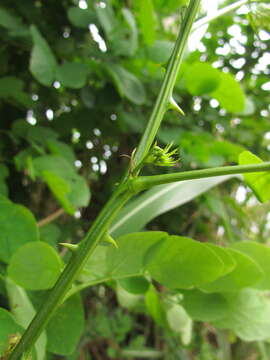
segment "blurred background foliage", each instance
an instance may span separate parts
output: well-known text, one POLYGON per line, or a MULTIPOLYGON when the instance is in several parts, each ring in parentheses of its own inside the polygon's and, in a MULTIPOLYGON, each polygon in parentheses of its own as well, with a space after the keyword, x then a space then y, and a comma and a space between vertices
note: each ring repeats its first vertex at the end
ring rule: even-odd
MULTIPOLYGON (((187 5, 185 0, 119 0, 97 1, 85 0, 37 1, 2 0, 0 8, 0 109, 1 113, 0 136, 0 222, 3 245, 0 255, 0 270, 3 275, 8 261, 17 248, 40 235, 40 239, 58 251, 64 262, 69 256, 57 243, 79 241, 110 195, 129 161, 124 155, 130 155, 136 146, 144 128, 161 85, 165 67, 172 50, 181 19, 180 7, 187 5), (5 242, 15 228, 18 235, 14 249, 9 249, 5 242)), ((270 61, 269 8, 259 9, 254 17, 248 15, 250 5, 244 5, 237 10, 195 31, 190 40, 174 93, 175 98, 186 114, 183 118, 172 111, 168 112, 158 134, 158 143, 163 146, 171 142, 180 149, 181 160, 177 170, 219 166, 236 163, 238 155, 245 147, 265 160, 269 158, 270 142, 269 119, 270 61)), ((65 358, 70 359, 137 359, 146 358, 207 360, 222 359, 267 359, 268 345, 260 342, 244 343, 231 331, 224 332, 205 322, 192 323, 182 306, 177 305, 179 294, 167 293, 167 289, 147 285, 145 291, 140 291, 143 284, 139 283, 139 294, 123 282, 110 282, 83 291, 81 300, 77 295, 66 302, 62 315, 48 330, 47 359, 65 358)), ((135 230, 160 230, 222 245, 241 240, 253 240, 268 243, 270 227, 269 204, 260 205, 249 190, 235 178, 211 190, 190 202, 180 203, 177 191, 172 194, 172 205, 166 210, 151 214, 141 213, 147 219, 142 226, 131 219, 135 230)), ((46 294, 46 291, 36 291, 30 280, 30 289, 21 301, 32 315, 46 294)), ((13 299, 19 299, 14 284, 7 291, 1 282, 1 307, 9 309, 13 299)), ((215 5, 205 3, 199 16, 207 15, 215 5)), ((144 170, 144 174, 158 174, 161 170, 149 166, 144 170)), ((61 267, 49 253, 57 277, 61 267)), ((39 250, 33 247, 26 251, 34 253, 39 250)), ((192 189, 194 198, 201 191, 192 189)), ((116 235, 121 235, 129 231, 125 228, 116 235)), ((219 1, 224 6, 232 1, 219 1)), ((3 319, 10 321, 5 312, 3 319)))

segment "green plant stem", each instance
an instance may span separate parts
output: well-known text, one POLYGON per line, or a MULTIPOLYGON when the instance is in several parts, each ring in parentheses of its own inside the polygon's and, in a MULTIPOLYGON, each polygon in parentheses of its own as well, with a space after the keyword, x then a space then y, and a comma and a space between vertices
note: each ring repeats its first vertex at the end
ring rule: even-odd
POLYGON ((258 349, 260 356, 260 360, 268 360, 269 358, 265 344, 263 341, 258 341, 257 344, 258 349))
POLYGON ((200 4, 200 0, 190 0, 189 6, 185 13, 184 19, 183 19, 179 35, 176 42, 172 55, 169 62, 163 83, 149 120, 134 157, 134 167, 139 170, 142 162, 147 155, 152 145, 165 113, 170 107, 170 102, 172 97, 172 93, 182 61, 188 38, 200 4))
POLYGON ((181 181, 212 177, 218 176, 249 173, 270 171, 270 162, 266 162, 264 163, 255 164, 247 165, 240 165, 220 167, 189 171, 158 175, 150 176, 140 176, 129 180, 129 185, 133 192, 139 192, 145 189, 150 188, 157 185, 164 184, 181 181))
MULTIPOLYGON (((113 218, 120 209, 133 194, 132 190, 127 186, 126 177, 115 192, 111 199, 105 206, 97 218, 77 250, 73 255, 53 288, 50 292, 45 302, 39 310, 22 337, 20 341, 8 358, 11 360, 15 360, 19 359, 32 348, 35 342, 60 304, 64 301, 66 295, 87 260, 107 230, 110 223, 113 218)), ((200 0, 190 0, 189 6, 185 14, 178 39, 171 58, 168 67, 162 87, 147 127, 142 137, 134 158, 134 165, 138 167, 137 174, 140 169, 140 165, 147 154, 153 142, 165 112, 169 109, 173 89, 182 60, 185 47, 195 17, 200 4, 200 0)))
POLYGON ((103 209, 95 221, 93 225, 81 243, 77 251, 73 255, 70 261, 67 265, 53 288, 50 292, 45 302, 39 310, 22 337, 20 341, 8 358, 11 360, 21 359, 22 354, 30 350, 37 339, 58 307, 63 301, 67 292, 71 287, 73 282, 76 278, 90 255, 91 255, 97 244, 101 239, 106 231, 111 221, 118 211, 132 195, 126 189, 126 185, 120 185, 118 189, 103 209))
POLYGON ((232 359, 231 354, 231 347, 226 335, 227 334, 223 331, 225 330, 218 330, 217 333, 217 338, 221 354, 221 359, 224 360, 230 360, 232 359))

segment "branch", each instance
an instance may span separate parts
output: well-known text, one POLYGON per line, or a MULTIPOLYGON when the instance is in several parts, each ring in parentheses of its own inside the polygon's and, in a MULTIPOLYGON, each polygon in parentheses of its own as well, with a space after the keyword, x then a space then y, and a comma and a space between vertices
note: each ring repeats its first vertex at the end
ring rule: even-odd
POLYGON ((39 223, 37 223, 38 227, 46 226, 45 225, 49 223, 50 223, 55 220, 59 217, 65 212, 64 209, 61 208, 57 210, 56 211, 45 218, 37 222, 39 223))
MULTIPOLYGON (((119 186, 98 216, 86 236, 80 243, 78 249, 72 256, 53 288, 48 294, 47 298, 26 330, 20 341, 10 355, 8 360, 17 360, 21 358, 23 353, 27 353, 31 349, 41 333, 56 310, 64 300, 67 293, 70 288, 88 259, 107 230, 113 218, 116 214, 131 197, 133 194, 128 187, 128 183, 126 177, 119 186)), ((190 0, 189 6, 186 12, 178 39, 170 61, 160 93, 147 127, 144 133, 135 155, 134 159, 136 167, 141 163, 148 152, 154 140, 164 114, 171 105, 171 102, 175 106, 171 98, 173 89, 182 60, 184 51, 188 36, 191 30, 193 22, 200 4, 200 0, 190 0)))
MULTIPOLYGON (((172 93, 181 64, 189 35, 200 4, 200 0, 190 0, 189 6, 185 13, 181 28, 171 57, 168 66, 163 83, 154 107, 148 123, 137 149, 134 158, 134 164, 136 168, 139 168, 143 160, 148 153, 152 145, 165 113, 170 108, 175 108, 176 105, 172 97, 172 93)), ((177 111, 182 111, 179 107, 177 111)))
POLYGON ((234 3, 224 7, 224 8, 218 10, 212 15, 206 16, 199 20, 195 22, 192 28, 192 32, 193 31, 204 25, 205 25, 214 20, 236 9, 249 2, 249 0, 239 0, 234 3))
POLYGON ((270 171, 270 162, 259 163, 261 164, 240 165, 220 167, 198 170, 180 172, 169 174, 150 176, 141 176, 129 180, 129 185, 131 190, 136 193, 151 187, 158 185, 181 181, 212 177, 236 174, 252 173, 270 171))

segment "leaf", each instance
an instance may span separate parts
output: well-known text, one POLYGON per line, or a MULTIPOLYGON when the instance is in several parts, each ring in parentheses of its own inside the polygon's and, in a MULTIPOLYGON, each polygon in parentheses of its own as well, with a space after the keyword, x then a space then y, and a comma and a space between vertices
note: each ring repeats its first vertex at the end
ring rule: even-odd
POLYGON ((18 137, 21 138, 28 140, 31 143, 36 143, 45 147, 46 146, 48 141, 52 140, 56 140, 59 135, 53 130, 51 128, 43 126, 38 125, 34 126, 31 125, 24 120, 21 119, 16 121, 12 124, 12 133, 18 137))
POLYGON ((109 277, 107 267, 107 262, 106 260, 107 256, 107 252, 109 248, 108 246, 104 246, 98 245, 95 249, 93 253, 88 259, 79 277, 79 281, 84 282, 88 282, 95 281, 101 279, 105 279, 109 277))
POLYGON ((123 16, 130 30, 129 39, 127 40, 129 44, 129 55, 132 56, 135 54, 138 48, 138 31, 135 19, 131 11, 127 8, 123 8, 122 11, 123 16))
POLYGON ((144 40, 147 45, 151 45, 154 41, 156 36, 156 28, 155 30, 156 25, 154 9, 153 1, 151 0, 138 0, 138 4, 137 4, 139 12, 138 14, 139 24, 140 22, 140 27, 144 40))
POLYGON ((139 295, 133 294, 127 291, 123 288, 117 283, 116 290, 117 301, 118 303, 121 307, 126 308, 133 311, 137 310, 142 310, 142 295, 139 295))
POLYGON ((111 246, 108 248, 107 255, 107 268, 108 272, 113 279, 123 277, 135 276, 138 275, 143 274, 145 267, 145 257, 150 247, 157 244, 165 238, 167 237, 167 234, 163 232, 156 232, 152 231, 150 232, 133 233, 131 234, 122 236, 116 240, 118 248, 111 246))
POLYGON ((235 113, 243 111, 245 107, 245 95, 239 84, 231 74, 220 72, 220 82, 218 87, 214 91, 210 93, 210 96, 214 98, 219 101, 221 107, 230 112, 235 113))
POLYGON ((10 340, 10 336, 18 334, 22 334, 24 331, 24 329, 16 323, 13 316, 6 309, 0 308, 0 325, 1 323, 0 330, 0 355, 3 355, 4 353, 7 349, 9 340, 10 340))
MULTIPOLYGON (((8 295, 10 307, 15 319, 19 325, 26 329, 34 317, 36 312, 24 289, 18 286, 10 279, 6 277, 6 287, 8 295)), ((37 360, 45 360, 46 354, 46 347, 47 339, 46 334, 44 331, 40 336, 36 342, 35 346, 37 358, 37 360)))
POLYGON ((67 13, 68 18, 72 25, 82 28, 88 28, 89 24, 91 24, 94 20, 95 19, 94 14, 91 10, 87 9, 80 9, 80 8, 76 6, 77 7, 69 7, 67 13))
POLYGON ((33 102, 28 94, 23 91, 24 84, 23 81, 13 76, 7 76, 0 78, 0 98, 3 98, 12 99, 16 101, 21 105, 25 107, 31 107, 33 104, 33 102))
POLYGON ((0 164, 0 195, 7 196, 8 194, 8 188, 5 182, 5 178, 7 178, 9 174, 9 170, 8 169, 4 164, 0 164))
POLYGON ((65 62, 65 63, 57 67, 56 74, 57 81, 58 79, 62 85, 66 87, 75 89, 79 89, 86 85, 88 74, 89 76, 89 68, 86 64, 78 63, 65 62))
POLYGON ((0 195, 0 244, 1 242, 0 251, 0 258, 2 261, 7 263, 18 248, 27 243, 37 241, 39 236, 38 231, 37 225, 34 217, 32 213, 27 209, 21 205, 14 204, 10 200, 0 195))
POLYGON ((63 158, 61 156, 53 155, 47 155, 38 157, 33 160, 33 165, 38 176, 42 177, 60 203, 69 214, 73 214, 76 207, 87 206, 90 200, 90 192, 84 179, 76 173, 75 168, 71 165, 63 158))
POLYGON ((200 286, 202 290, 209 292, 229 292, 238 291, 242 289, 242 288, 251 287, 258 283, 262 279, 263 273, 259 266, 248 256, 236 250, 232 249, 227 249, 235 260, 236 264, 235 268, 231 272, 224 276, 219 278, 211 283, 200 286))
POLYGON ((28 35, 28 30, 26 26, 24 25, 19 17, 15 15, 10 11, 2 7, 0 7, 0 25, 8 30, 10 35, 13 36, 24 36, 28 35))
POLYGON ((118 282, 122 288, 123 288, 128 292, 134 294, 144 294, 149 289, 150 283, 142 276, 135 276, 133 277, 129 277, 121 279, 118 282))
POLYGON ((114 30, 117 25, 116 16, 114 12, 112 7, 108 1, 105 2, 106 6, 104 7, 99 6, 99 4, 96 5, 96 13, 100 24, 108 37, 110 37, 111 34, 114 30))
POLYGON ((257 3, 253 4, 255 6, 252 6, 252 10, 249 15, 250 20, 252 25, 255 30, 255 31, 259 31, 261 29, 265 30, 269 32, 270 32, 270 5, 266 3, 268 1, 264 1, 266 2, 261 4, 257 3))
POLYGON ((257 341, 269 339, 270 327, 270 304, 269 300, 256 290, 250 289, 246 289, 238 293, 228 293, 223 295, 229 306, 229 309, 225 317, 219 320, 214 322, 214 326, 221 328, 230 329, 234 331, 238 337, 244 341, 257 341))
POLYGON ((163 240, 152 259, 146 267, 152 277, 157 281, 169 288, 174 289, 181 288, 186 289, 195 286, 199 286, 217 279, 223 273, 223 263, 215 253, 202 243, 193 240, 189 238, 177 236, 170 236, 163 240))
POLYGON ((266 245, 251 241, 242 241, 233 244, 232 247, 237 250, 249 256, 260 268, 263 272, 263 277, 254 287, 261 290, 270 290, 270 280, 269 276, 270 272, 270 248, 266 245))
POLYGON ((49 139, 47 142, 47 144, 48 148, 53 155, 58 155, 62 157, 66 160, 73 166, 74 166, 76 159, 76 157, 72 147, 69 145, 63 142, 53 139, 49 139))
POLYGON ((163 326, 167 325, 167 321, 166 316, 165 309, 160 299, 159 295, 154 286, 151 286, 145 295, 145 303, 147 311, 158 325, 163 326))
POLYGON ((70 202, 68 199, 68 196, 71 192, 70 184, 68 183, 61 177, 52 172, 48 171, 43 171, 43 178, 52 192, 63 207, 66 211, 66 212, 70 214, 74 214, 76 209, 75 208, 70 202))
POLYGON ((131 73, 119 65, 115 64, 111 64, 105 68, 111 76, 119 93, 123 97, 125 97, 132 102, 138 105, 143 104, 146 100, 146 95, 144 87, 140 80, 131 73))
POLYGON ((179 333, 181 337, 181 339, 184 345, 188 345, 190 343, 192 335, 192 321, 190 317, 182 306, 178 304, 173 304, 167 311, 167 318, 169 326, 174 333, 179 333))
POLYGON ((236 266, 236 262, 230 252, 231 251, 227 251, 227 249, 220 246, 215 245, 210 243, 206 243, 203 245, 205 245, 213 251, 222 261, 224 266, 223 270, 222 275, 223 276, 231 272, 236 266))
POLYGON ((57 62, 54 55, 45 39, 44 39, 35 25, 31 25, 30 30, 34 45, 31 52, 30 65, 30 70, 33 76, 43 85, 47 86, 51 86, 52 83, 55 77, 55 73, 57 66, 57 62))
POLYGON ((63 303, 57 310, 57 311, 50 321, 46 328, 48 339, 48 344, 47 348, 49 352, 65 356, 73 353, 74 352, 82 334, 84 327, 84 314, 82 302, 79 294, 76 294, 63 303))
POLYGON ((130 201, 119 213, 115 220, 113 222, 110 231, 114 238, 124 234, 141 230, 150 220, 168 211, 184 204, 200 195, 216 185, 232 178, 232 176, 223 176, 221 177, 215 177, 207 179, 203 179, 179 182, 157 186, 147 191, 143 194, 138 196, 135 200, 130 201))
POLYGON ((195 62, 188 66, 184 74, 184 78, 187 89, 192 95, 196 95, 198 96, 202 95, 207 94, 216 90, 220 84, 222 72, 214 68, 209 63, 195 62))
POLYGON ((151 46, 147 48, 147 54, 149 59, 155 63, 161 64, 166 63, 169 59, 172 53, 174 47, 174 43, 170 41, 162 40, 156 40, 151 46))
POLYGON ((61 232, 59 228, 56 224, 52 223, 49 223, 44 226, 40 227, 40 240, 45 242, 54 248, 57 249, 57 245, 60 237, 61 236, 61 232))
MULTIPOLYGON (((270 172, 256 172, 258 173, 253 173, 243 174, 244 178, 244 180, 247 184, 253 191, 256 196, 260 202, 265 202, 269 200, 270 200, 270 172)), ((264 163, 261 159, 250 152, 248 151, 243 151, 239 156, 239 164, 242 165, 255 164, 264 163)))
POLYGON ((43 242, 31 242, 19 248, 12 257, 8 269, 9 276, 15 283, 24 288, 30 290, 39 290, 48 289, 52 287, 57 279, 61 271, 62 263, 56 251, 49 245, 43 242))
POLYGON ((182 303, 184 307, 193 320, 201 321, 206 322, 215 321, 219 319, 224 318, 227 314, 229 310, 229 306, 228 303, 222 294, 215 293, 209 294, 202 292, 196 289, 192 290, 188 290, 183 292, 184 298, 182 303))

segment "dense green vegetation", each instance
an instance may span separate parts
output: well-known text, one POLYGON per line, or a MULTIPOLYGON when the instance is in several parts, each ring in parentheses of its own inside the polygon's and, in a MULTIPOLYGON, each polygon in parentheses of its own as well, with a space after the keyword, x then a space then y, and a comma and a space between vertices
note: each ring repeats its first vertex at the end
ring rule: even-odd
MULTIPOLYGON (((127 196, 118 202, 122 206, 132 192, 147 189, 127 202, 114 219, 91 256, 85 263, 65 297, 36 343, 31 355, 33 359, 145 359, 150 358, 192 360, 268 359, 270 355, 270 309, 269 294, 270 250, 268 246, 270 231, 270 179, 268 162, 270 146, 269 116, 270 6, 267 2, 237 1, 235 8, 202 27, 200 22, 207 14, 207 6, 200 9, 174 86, 173 99, 154 140, 146 146, 138 146, 162 85, 178 32, 190 15, 187 6, 198 1, 172 0, 44 1, 27 2, 2 0, 0 8, 0 106, 1 114, 0 139, 0 355, 6 360, 33 317, 44 305, 50 291, 67 263, 85 261, 76 248, 125 174, 130 179, 127 196), (237 164, 247 166, 243 171, 229 171, 227 166, 237 164), (205 169, 207 177, 191 174, 186 171, 205 169), (221 174, 207 169, 224 166, 221 174), (143 164, 142 174, 149 177, 136 177, 143 164), (250 173, 250 169, 261 168, 262 172, 250 173), (166 174, 160 181, 157 174, 166 174)), ((223 1, 221 6, 229 6, 234 1, 223 1)))

